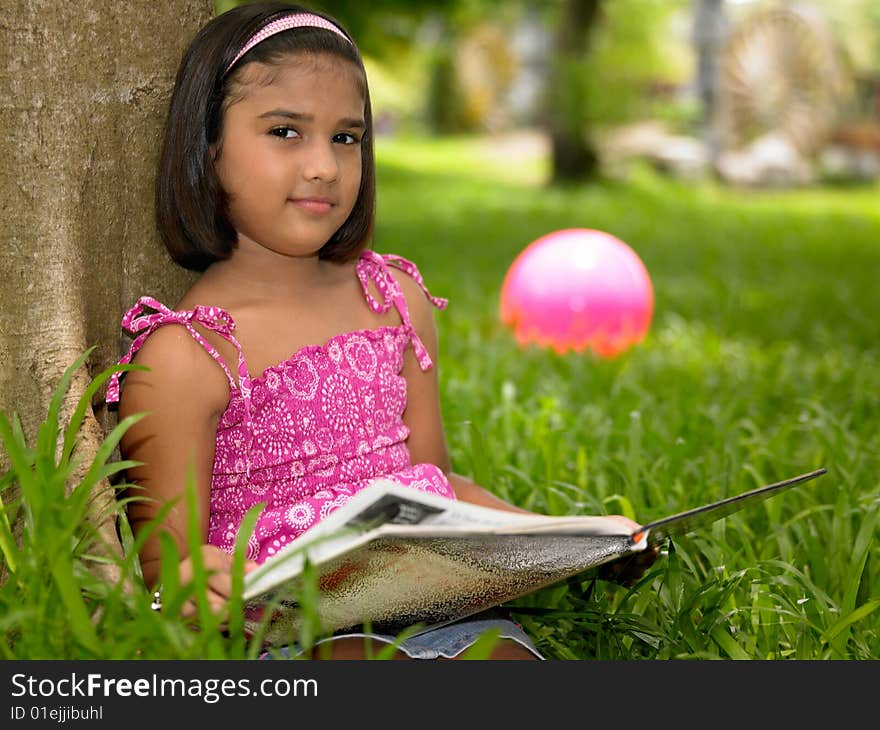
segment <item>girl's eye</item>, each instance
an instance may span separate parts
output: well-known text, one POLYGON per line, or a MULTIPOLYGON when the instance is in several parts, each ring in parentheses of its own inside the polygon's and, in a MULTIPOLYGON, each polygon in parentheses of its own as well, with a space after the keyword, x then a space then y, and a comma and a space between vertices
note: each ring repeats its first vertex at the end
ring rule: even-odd
POLYGON ((274 136, 284 139, 292 139, 299 136, 298 132, 294 129, 290 127, 278 127, 271 129, 269 133, 274 136))
POLYGON ((332 138, 335 143, 340 143, 346 145, 352 145, 360 143, 360 138, 354 134, 348 133, 339 133, 332 138))

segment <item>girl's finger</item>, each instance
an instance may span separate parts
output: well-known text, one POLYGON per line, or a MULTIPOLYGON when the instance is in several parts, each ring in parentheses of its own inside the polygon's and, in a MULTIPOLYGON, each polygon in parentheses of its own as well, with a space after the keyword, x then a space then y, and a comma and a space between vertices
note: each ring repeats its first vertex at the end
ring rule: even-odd
MULTIPOLYGON (((209 591, 207 596, 208 606, 212 614, 219 614, 225 612, 228 606, 228 601, 224 596, 209 591)), ((199 612, 197 602, 191 597, 182 605, 180 615, 184 618, 193 618, 197 616, 199 612)))
POLYGON ((629 528, 634 531, 638 530, 641 526, 634 521, 624 516, 620 515, 607 515, 606 518, 614 520, 623 524, 629 528))
POLYGON ((212 545, 207 545, 202 547, 202 554, 205 566, 208 570, 223 571, 232 571, 233 556, 212 545))
POLYGON ((185 618, 194 618, 197 614, 197 608, 195 602, 191 599, 189 599, 182 605, 180 615, 185 618))
POLYGON ((209 594, 208 598, 210 607, 213 614, 218 614, 226 611, 228 604, 227 599, 216 594, 209 594))
POLYGON ((212 592, 220 596, 223 600, 227 600, 231 594, 231 586, 232 582, 231 577, 228 573, 216 573, 209 576, 207 583, 209 590, 209 595, 212 592))

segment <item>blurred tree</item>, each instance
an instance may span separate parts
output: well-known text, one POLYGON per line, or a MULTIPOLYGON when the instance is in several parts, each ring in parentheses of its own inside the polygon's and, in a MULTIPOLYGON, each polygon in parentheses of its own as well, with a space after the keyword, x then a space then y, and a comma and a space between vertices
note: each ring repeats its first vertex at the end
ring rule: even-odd
POLYGON ((599 21, 602 0, 564 0, 558 22, 555 51, 548 88, 548 125, 551 137, 552 181, 556 183, 588 179, 598 172, 599 156, 588 127, 589 110, 588 71, 586 65, 587 52, 593 32, 599 21))
POLYGON ((653 115, 675 103, 676 90, 690 77, 690 60, 686 42, 675 32, 677 20, 681 20, 688 0, 564 0, 553 5, 557 12, 545 15, 545 22, 556 29, 555 46, 551 52, 545 125, 553 137, 553 179, 558 182, 590 179, 600 172, 601 164, 596 141, 600 133, 611 127, 653 115))
POLYGON ((718 67, 722 48, 728 33, 727 19, 724 10, 724 0, 694 0, 692 38, 697 62, 696 84, 701 110, 701 130, 713 162, 718 153, 719 147, 713 128, 717 95, 718 75, 718 67))
POLYGON ((456 34, 448 22, 441 18, 434 17, 434 34, 436 38, 430 55, 427 87, 425 91, 424 116, 427 126, 431 131, 441 134, 457 133, 468 130, 467 115, 462 90, 458 81, 458 75, 456 67, 455 42, 456 34))

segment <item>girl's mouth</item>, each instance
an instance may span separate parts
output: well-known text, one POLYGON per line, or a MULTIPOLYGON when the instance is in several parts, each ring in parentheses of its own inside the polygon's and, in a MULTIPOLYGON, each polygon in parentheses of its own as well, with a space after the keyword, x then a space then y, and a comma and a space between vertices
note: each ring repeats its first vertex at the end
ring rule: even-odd
POLYGON ((329 212, 333 206, 332 202, 323 198, 294 198, 287 201, 306 211, 315 214, 324 214, 329 212))

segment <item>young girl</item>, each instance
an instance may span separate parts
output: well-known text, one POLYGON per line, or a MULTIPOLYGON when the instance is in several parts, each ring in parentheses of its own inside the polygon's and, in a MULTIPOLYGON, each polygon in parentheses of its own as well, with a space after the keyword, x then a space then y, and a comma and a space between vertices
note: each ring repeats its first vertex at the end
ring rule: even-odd
MULTIPOLYGON (((121 445, 126 458, 143 463, 128 474, 153 500, 133 502, 128 513, 135 531, 153 518, 163 502, 179 499, 163 524, 181 550, 180 581, 191 580, 193 571, 186 540, 187 512, 182 496, 188 471, 194 467, 210 595, 211 604, 220 610, 230 594, 231 554, 241 518, 253 504, 267 503, 249 540, 248 570, 267 560, 378 476, 451 498, 521 512, 466 479, 452 474, 440 414, 436 369, 437 339, 431 308, 445 308, 446 301, 430 295, 414 263, 367 249, 374 223, 375 189, 371 108, 365 70, 354 41, 335 20, 297 6, 253 2, 213 18, 195 37, 179 68, 166 125, 157 178, 157 220, 164 242, 176 263, 203 274, 172 310, 145 296, 121 320, 135 338, 122 363, 134 359, 150 369, 128 373, 121 399, 118 379, 111 382, 106 400, 119 402, 120 417, 147 410, 149 414, 128 431, 121 445)), ((540 656, 529 639, 513 622, 482 616, 431 631, 404 642, 400 657, 455 657, 493 625, 502 630, 495 658, 533 658, 540 656)), ((156 538, 147 541, 140 557, 146 584, 157 583, 160 551, 156 538)), ((357 658, 364 655, 362 635, 333 638, 333 656, 357 658)))

